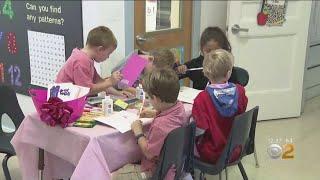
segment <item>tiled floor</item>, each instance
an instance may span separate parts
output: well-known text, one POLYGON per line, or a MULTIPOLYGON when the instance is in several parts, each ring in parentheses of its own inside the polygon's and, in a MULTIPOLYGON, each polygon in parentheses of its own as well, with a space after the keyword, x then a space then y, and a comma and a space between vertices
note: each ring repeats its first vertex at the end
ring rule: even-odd
MULTIPOLYGON (((297 118, 286 119, 260 122, 257 124, 256 141, 258 156, 260 164, 260 168, 255 168, 255 163, 253 155, 242 160, 247 173, 250 180, 320 180, 320 121, 320 97, 313 99, 306 104, 305 111, 301 117, 297 118), (271 137, 275 141, 276 139, 284 141, 292 139, 295 146, 294 159, 290 160, 272 160, 267 153, 267 147, 269 146, 271 137)), ((18 180, 22 179, 18 165, 18 161, 16 157, 14 157, 9 160, 9 167, 13 180, 18 180)), ((228 168, 229 180, 241 180, 242 178, 240 173, 237 167, 228 168)), ((208 176, 207 180, 212 180, 219 179, 218 176, 208 176)), ((2 171, 0 171, 0 180, 4 180, 4 176, 2 171)), ((3 154, 0 154, 0 158, 3 159, 3 154)))

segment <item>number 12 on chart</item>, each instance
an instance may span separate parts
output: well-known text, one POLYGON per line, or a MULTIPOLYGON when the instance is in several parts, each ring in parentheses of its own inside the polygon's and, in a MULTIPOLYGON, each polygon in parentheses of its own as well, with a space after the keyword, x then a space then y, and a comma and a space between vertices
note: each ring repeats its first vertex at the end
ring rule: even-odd
POLYGON ((19 66, 15 65, 11 65, 8 70, 8 72, 10 75, 11 84, 15 86, 17 86, 21 87, 22 85, 21 81, 20 80, 21 72, 19 66))

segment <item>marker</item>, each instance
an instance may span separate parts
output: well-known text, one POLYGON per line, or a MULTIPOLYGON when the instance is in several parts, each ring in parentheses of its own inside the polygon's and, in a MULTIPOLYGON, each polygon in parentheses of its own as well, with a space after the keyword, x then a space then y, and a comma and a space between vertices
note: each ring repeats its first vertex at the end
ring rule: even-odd
POLYGON ((142 104, 139 111, 138 117, 140 117, 140 115, 144 106, 145 98, 143 98, 142 104))

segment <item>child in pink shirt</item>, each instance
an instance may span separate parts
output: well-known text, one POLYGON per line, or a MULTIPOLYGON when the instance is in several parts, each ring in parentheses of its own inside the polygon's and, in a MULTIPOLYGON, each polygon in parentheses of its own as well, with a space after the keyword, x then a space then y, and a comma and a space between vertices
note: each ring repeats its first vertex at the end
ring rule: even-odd
MULTIPOLYGON (((153 71, 144 76, 142 82, 143 88, 150 98, 150 102, 157 111, 157 113, 146 136, 144 134, 142 128, 142 123, 138 120, 132 123, 131 128, 137 140, 137 142, 144 156, 140 164, 128 164, 113 173, 112 180, 130 179, 135 180, 149 179, 154 172, 158 164, 156 159, 158 159, 165 140, 168 134, 173 130, 179 127, 186 126, 189 121, 182 103, 177 100, 180 88, 178 77, 174 71, 170 69, 154 69, 153 71)), ((165 179, 174 179, 175 174, 173 169, 170 169, 165 179)))
POLYGON ((74 49, 71 55, 68 59, 66 63, 59 72, 56 79, 56 83, 66 83, 70 82, 74 84, 90 88, 89 96, 106 90, 116 84, 122 79, 122 74, 118 71, 114 72, 109 78, 103 79, 99 76, 94 66, 94 62, 100 63, 108 59, 110 54, 116 49, 117 45, 117 41, 114 35, 110 29, 104 26, 100 26, 91 30, 88 35, 86 44, 83 49, 74 49))

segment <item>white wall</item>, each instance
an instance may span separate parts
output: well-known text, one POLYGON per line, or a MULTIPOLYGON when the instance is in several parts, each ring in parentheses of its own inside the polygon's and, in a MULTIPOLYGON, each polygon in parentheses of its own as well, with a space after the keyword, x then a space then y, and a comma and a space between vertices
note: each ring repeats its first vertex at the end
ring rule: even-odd
POLYGON ((201 1, 201 13, 200 17, 201 21, 200 28, 200 35, 204 29, 209 26, 218 26, 222 29, 224 30, 226 29, 227 11, 227 1, 201 1))
MULTIPOLYGON (((97 26, 103 25, 109 27, 113 32, 118 42, 118 46, 116 50, 112 53, 109 59, 105 62, 100 64, 101 66, 101 73, 103 77, 104 77, 110 74, 112 68, 116 66, 121 59, 125 57, 125 28, 124 5, 124 1, 91 1, 83 0, 82 4, 83 18, 83 25, 84 41, 85 41, 88 33, 91 29, 97 26)), ((96 66, 99 71, 99 65, 96 65, 96 66)))
POLYGON ((193 6, 194 4, 193 13, 193 25, 192 30, 193 28, 192 39, 192 57, 197 57, 199 54, 200 46, 199 48, 201 34, 206 27, 211 26, 217 26, 224 30, 226 30, 227 10, 227 1, 207 1, 203 0, 201 1, 194 1, 193 6))

